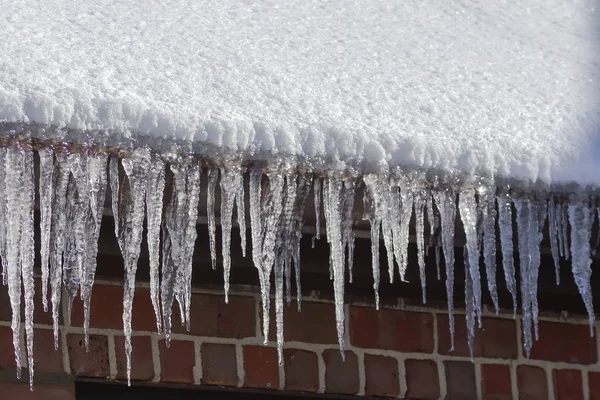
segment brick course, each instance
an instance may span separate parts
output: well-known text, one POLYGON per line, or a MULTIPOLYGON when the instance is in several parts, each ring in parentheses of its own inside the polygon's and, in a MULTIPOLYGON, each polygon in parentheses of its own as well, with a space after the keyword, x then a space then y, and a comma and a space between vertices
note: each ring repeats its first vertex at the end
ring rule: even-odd
MULTIPOLYGON (((417 308, 375 310, 372 306, 349 305, 346 309, 346 361, 342 360, 337 344, 333 305, 316 298, 305 299, 301 313, 297 312, 295 304, 285 308, 285 343, 283 365, 279 365, 274 341, 275 329, 273 319, 270 342, 264 347, 260 325, 260 302, 255 294, 233 293, 227 305, 221 293, 193 293, 192 298, 192 323, 189 331, 180 325, 177 306, 173 313, 173 333, 170 347, 166 346, 164 336, 156 333, 155 317, 147 289, 138 288, 133 309, 133 328, 132 381, 192 385, 210 385, 267 390, 418 399, 548 399, 581 399, 600 400, 600 366, 597 353, 598 338, 591 337, 584 318, 573 322, 545 317, 540 322, 540 339, 533 345, 530 361, 522 353, 520 325, 508 315, 493 316, 486 312, 482 329, 477 328, 472 363, 466 341, 464 315, 456 315, 455 350, 450 352, 447 313, 438 309, 417 308)), ((21 399, 74 398, 74 386, 64 385, 63 378, 72 376, 123 381, 127 378, 122 329, 122 287, 98 282, 93 289, 89 352, 84 348, 81 300, 75 299, 72 322, 61 325, 58 350, 54 350, 54 342, 50 314, 43 312, 40 296, 36 297, 36 322, 34 337, 36 380, 33 394, 28 390, 26 369, 20 382, 16 380, 10 313, 6 302, 0 301, 0 393, 21 399), (60 384, 49 385, 54 381, 47 376, 61 376, 60 384)), ((5 288, 0 285, 0 300, 7 297, 5 288)), ((21 331, 22 347, 26 343, 21 331)))

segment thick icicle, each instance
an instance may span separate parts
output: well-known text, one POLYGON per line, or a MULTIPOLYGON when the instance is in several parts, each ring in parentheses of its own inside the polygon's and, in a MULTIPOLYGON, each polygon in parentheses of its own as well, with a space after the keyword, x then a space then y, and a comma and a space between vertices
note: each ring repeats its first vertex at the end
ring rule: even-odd
POLYGON ((65 152, 61 151, 56 154, 53 178, 53 193, 50 244, 50 280, 53 324, 54 342, 56 350, 58 347, 59 310, 61 298, 62 281, 63 259, 66 244, 67 202, 67 191, 70 173, 67 161, 67 156, 65 152))
POLYGON ((144 216, 144 202, 147 183, 147 175, 150 165, 150 152, 146 149, 134 150, 131 157, 122 158, 122 165, 125 172, 128 189, 124 194, 122 200, 124 204, 120 204, 122 211, 119 218, 119 231, 122 236, 123 246, 121 250, 124 259, 125 275, 123 302, 123 320, 125 339, 125 348, 127 364, 127 374, 128 384, 130 384, 132 346, 131 345, 131 328, 132 308, 135 291, 135 280, 142 239, 144 216))
POLYGON ((496 277, 496 248, 497 244, 495 227, 497 218, 495 206, 495 196, 491 193, 482 193, 479 198, 480 202, 479 208, 482 207, 484 217, 482 222, 483 240, 483 249, 488 287, 495 310, 497 315, 499 311, 496 277))
POLYGON ((89 156, 87 160, 87 170, 89 186, 88 211, 86 217, 87 246, 86 259, 83 266, 81 284, 81 295, 84 305, 84 331, 86 350, 90 342, 88 334, 90 319, 91 295, 96 272, 97 262, 98 243, 102 218, 104 207, 106 187, 107 186, 106 175, 107 156, 103 154, 89 156))
POLYGON ((500 233, 500 239, 502 250, 503 267, 504 275, 508 291, 511 293, 513 306, 513 318, 516 318, 517 306, 517 291, 515 275, 515 271, 513 251, 513 239, 512 216, 512 211, 511 200, 507 194, 502 194, 497 198, 498 208, 498 222, 500 233))
MULTIPOLYGON (((233 207, 237 202, 238 218, 240 220, 240 214, 244 215, 239 211, 244 208, 243 202, 240 205, 240 185, 243 194, 243 181, 241 168, 237 166, 222 169, 220 182, 221 190, 221 216, 222 246, 225 301, 228 304, 229 294, 229 278, 231 266, 231 258, 230 254, 233 207)), ((244 225, 244 239, 242 244, 245 248, 245 222, 244 225)), ((242 237, 242 231, 239 236, 242 237)))
POLYGON ((42 283, 42 302, 45 313, 48 311, 47 291, 48 287, 49 271, 50 233, 52 210, 52 193, 54 153, 52 149, 47 147, 41 147, 38 152, 40 161, 39 174, 39 185, 40 223, 40 259, 42 283))
POLYGON ((519 254, 519 262, 521 281, 521 292, 523 335, 524 336, 523 345, 528 359, 532 345, 532 321, 531 306, 532 302, 531 297, 531 289, 530 258, 529 254, 530 244, 530 231, 529 227, 530 221, 530 213, 529 200, 514 198, 513 202, 517 211, 517 221, 519 254))
POLYGON ((240 172, 237 183, 236 194, 236 202, 237 220, 239 228, 239 232, 241 243, 242 256, 246 257, 247 244, 246 241, 247 237, 246 222, 245 199, 244 183, 243 176, 243 172, 240 172))
POLYGON ((7 191, 8 179, 6 173, 8 168, 7 165, 7 149, 2 147, 0 150, 0 261, 2 265, 2 284, 7 285, 8 272, 7 269, 7 258, 8 224, 7 191))
MULTIPOLYGON (((466 246, 469 259, 470 277, 472 281, 473 287, 472 291, 475 310, 478 319, 479 327, 481 327, 481 287, 479 265, 479 255, 477 239, 477 212, 475 198, 473 192, 469 191, 460 192, 459 199, 459 208, 461 219, 463 223, 466 236, 466 246)), ((471 301, 470 299, 465 299, 466 302, 471 301)))
POLYGON ((18 183, 19 191, 21 198, 19 204, 21 221, 20 256, 20 266, 23 285, 25 309, 25 327, 27 346, 27 353, 30 384, 30 389, 33 390, 34 365, 33 348, 33 342, 34 288, 34 217, 35 195, 34 170, 33 153, 31 149, 21 149, 20 160, 22 170, 21 174, 21 178, 18 183))
POLYGON ((454 289, 454 264, 455 260, 454 253, 454 239, 456 212, 455 194, 451 191, 447 190, 433 193, 434 199, 441 217, 441 236, 446 268, 446 284, 448 307, 450 336, 451 338, 451 347, 450 351, 454 351, 454 338, 455 334, 454 323, 454 301, 453 297, 454 289))
POLYGON ((331 262, 334 275, 334 290, 336 323, 338 336, 338 340, 342 357, 344 359, 344 322, 345 318, 344 311, 344 291, 345 277, 344 266, 345 266, 343 254, 341 232, 341 227, 343 215, 340 209, 340 198, 342 187, 342 182, 338 179, 334 177, 326 178, 324 189, 326 196, 324 196, 327 200, 324 204, 327 234, 327 240, 330 246, 331 262))
MULTIPOLYGON (((252 256, 253 262, 258 272, 262 299, 264 299, 265 284, 265 280, 262 263, 262 247, 263 243, 262 236, 261 196, 262 188, 262 172, 259 167, 255 167, 250 171, 249 188, 249 204, 251 231, 252 251, 252 256)), ((209 188, 211 184, 210 180, 211 176, 209 171, 209 188)), ((216 184, 216 177, 214 181, 216 184)))
POLYGON ((6 271, 8 290, 12 313, 11 326, 13 333, 13 343, 17 374, 19 380, 21 375, 21 342, 20 335, 21 313, 21 285, 22 279, 21 272, 22 256, 21 251, 24 249, 21 247, 23 214, 22 213, 22 194, 21 185, 25 171, 19 148, 12 147, 7 150, 6 167, 6 196, 8 221, 7 240, 6 263, 6 271))
POLYGON ((394 247, 395 255, 399 268, 400 279, 405 283, 405 277, 408 261, 409 226, 412 215, 414 196, 413 192, 406 186, 402 187, 400 192, 401 206, 399 240, 398 239, 399 248, 394 247))
POLYGON ((119 191, 120 187, 119 178, 119 160, 118 156, 114 155, 110 157, 109 164, 109 177, 111 193, 111 204, 113 215, 115 228, 115 236, 117 239, 120 238, 119 231, 119 191))
POLYGON ((342 245, 343 253, 347 253, 349 282, 352 283, 353 255, 354 243, 353 220, 352 213, 354 208, 355 190, 356 182, 353 180, 348 179, 343 181, 343 186, 341 203, 343 216, 341 230, 342 228, 342 245))
POLYGON ((590 280, 591 276, 590 242, 591 236, 592 220, 589 207, 584 201, 571 202, 568 207, 569 219, 571 230, 571 244, 572 266, 573 275, 578 288, 589 316, 590 330, 590 335, 593 336, 595 318, 592 299, 592 293, 590 280))
POLYGON ((219 171, 217 168, 210 168, 207 172, 208 183, 207 186, 207 214, 209 238, 209 242, 211 258, 212 269, 216 269, 216 243, 215 234, 216 230, 215 211, 215 192, 219 171))
POLYGON ((270 276, 275 260, 275 250, 278 231, 278 227, 283 209, 283 204, 282 200, 284 184, 284 180, 282 175, 275 171, 270 171, 266 173, 268 180, 268 186, 263 200, 261 204, 262 213, 261 230, 262 244, 260 265, 262 266, 264 279, 263 284, 265 289, 261 291, 263 308, 263 331, 265 343, 268 343, 269 327, 270 297, 270 276))
MULTIPOLYGON (((302 232, 304 224, 304 214, 306 202, 309 195, 312 182, 312 178, 300 176, 299 178, 297 199, 296 206, 295 236, 293 240, 292 249, 292 255, 295 271, 298 313, 301 311, 301 303, 302 299, 301 288, 301 277, 300 244, 302 237, 302 232)), ((353 252, 353 248, 348 250, 351 255, 353 252)), ((350 258, 348 262, 352 262, 350 258)))
POLYGON ((159 274, 160 270, 160 240, 161 222, 163 206, 163 195, 165 184, 165 164, 156 154, 152 154, 147 179, 147 183, 145 200, 146 210, 147 242, 149 254, 150 274, 150 295, 156 318, 157 331, 161 332, 161 317, 159 296, 160 292, 160 278, 159 274))
POLYGON ((570 256, 569 246, 568 241, 568 227, 569 223, 568 218, 568 207, 566 204, 562 204, 561 207, 561 213, 560 211, 561 221, 562 233, 561 235, 563 239, 563 252, 565 260, 569 260, 570 256))

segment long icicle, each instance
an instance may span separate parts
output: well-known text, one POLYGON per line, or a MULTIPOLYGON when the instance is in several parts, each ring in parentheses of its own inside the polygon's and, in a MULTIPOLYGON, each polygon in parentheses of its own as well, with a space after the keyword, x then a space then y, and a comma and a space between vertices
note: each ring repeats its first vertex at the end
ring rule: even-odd
MULTIPOLYGON (((481 327, 481 287, 479 265, 479 254, 477 242, 477 235, 476 226, 477 222, 476 211, 476 205, 474 193, 470 191, 462 191, 459 196, 459 208, 461 219, 463 223, 466 237, 469 261, 470 277, 473 286, 472 291, 476 315, 478 319, 479 327, 481 327)), ((464 301, 470 301, 469 298, 464 301)))
POLYGON ((216 230, 215 207, 215 191, 219 173, 218 168, 209 168, 207 171, 207 177, 208 181, 207 188, 207 217, 209 237, 209 242, 212 270, 216 269, 216 241, 215 234, 216 230))
POLYGON ((48 312, 48 302, 47 295, 49 275, 50 236, 50 232, 52 213, 53 168, 54 158, 54 152, 52 148, 43 147, 38 150, 40 163, 39 172, 39 181, 38 185, 39 189, 40 219, 40 257, 42 284, 42 302, 44 311, 48 312))
POLYGON ((516 319, 517 307, 517 288, 515 274, 513 243, 512 210, 511 198, 506 194, 502 194, 497 197, 498 211, 498 223, 500 231, 500 239, 502 250, 503 268, 506 285, 508 290, 511 294, 513 307, 513 318, 516 319))

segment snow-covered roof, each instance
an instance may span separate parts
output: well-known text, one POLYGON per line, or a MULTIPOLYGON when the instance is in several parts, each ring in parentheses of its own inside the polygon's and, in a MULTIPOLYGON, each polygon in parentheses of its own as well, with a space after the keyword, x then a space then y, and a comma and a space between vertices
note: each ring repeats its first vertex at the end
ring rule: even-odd
POLYGON ((197 1, 85 0, 73 3, 56 0, 33 2, 0 0, 2 15, 0 42, 0 120, 32 122, 82 130, 105 129, 122 136, 148 135, 201 142, 252 157, 271 153, 341 160, 356 165, 398 165, 482 173, 519 179, 600 184, 600 170, 593 158, 600 153, 599 132, 600 53, 597 49, 600 20, 597 0, 533 0, 517 3, 506 1, 411 2, 358 0, 353 2, 310 0, 271 0, 259 2, 239 0, 197 1))

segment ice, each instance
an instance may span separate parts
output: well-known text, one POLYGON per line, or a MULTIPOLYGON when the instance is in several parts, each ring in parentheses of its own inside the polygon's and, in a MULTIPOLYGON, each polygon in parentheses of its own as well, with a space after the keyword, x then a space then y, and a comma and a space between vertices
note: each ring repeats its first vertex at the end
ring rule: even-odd
POLYGON ((3 147, 0 147, 0 262, 2 266, 2 284, 6 286, 8 277, 7 263, 8 227, 8 214, 7 199, 8 181, 6 173, 8 168, 7 163, 7 149, 3 147))
POLYGON ((529 358, 532 345, 532 314, 531 277, 531 265, 529 252, 530 248, 530 242, 536 239, 530 237, 531 232, 530 227, 531 215, 530 204, 529 200, 523 199, 512 199, 517 212, 517 220, 519 255, 519 262, 521 281, 522 324, 523 326, 523 344, 527 357, 529 358))
MULTIPOLYGON (((464 191, 459 194, 459 202, 458 206, 463 224, 467 241, 466 246, 467 251, 469 268, 469 278, 472 283, 472 291, 475 313, 478 319, 479 327, 481 327, 481 287, 479 267, 479 252, 477 240, 477 208, 474 193, 470 191, 464 191)), ((470 302, 472 299, 466 299, 465 302, 470 302)))
POLYGON ((414 198, 415 219, 416 227, 417 254, 418 260, 419 270, 422 292, 422 300, 423 304, 426 304, 426 282, 425 259, 424 230, 424 217, 425 199, 426 195, 424 191, 419 191, 414 198))
POLYGON ((330 246, 330 260, 334 276, 334 291, 335 307, 336 325, 341 355, 344 359, 344 320, 345 322, 344 305, 345 266, 343 253, 341 231, 342 220, 343 216, 340 207, 340 198, 342 190, 342 182, 333 176, 324 180, 324 207, 326 223, 327 239, 330 246))
MULTIPOLYGON (((120 237, 119 232, 119 190, 120 186, 119 179, 119 159, 116 155, 112 155, 109 160, 109 177, 111 193, 111 204, 113 215, 115 230, 115 237, 119 240, 120 237)), ((118 244, 121 246, 121 243, 118 244)))
POLYGON ((571 229, 571 242, 572 268, 574 279, 581 295, 589 317, 590 329, 590 335, 594 336, 594 326, 595 318, 593 306, 591 285, 590 281, 591 277, 590 241, 591 237, 591 229, 593 220, 590 215, 590 210, 587 203, 581 199, 575 199, 568 206, 569 221, 571 229))
MULTIPOLYGON (((221 190, 221 214, 222 248, 225 300, 228 304, 229 294, 229 278, 231 266, 231 255, 230 257, 231 241, 232 217, 234 204, 237 204, 238 216, 238 221, 245 220, 243 209, 244 209, 243 192, 243 178, 240 166, 230 166, 221 170, 221 178, 220 182, 221 190)), ((245 255, 245 221, 240 226, 240 236, 242 238, 242 250, 245 255)))
POLYGON ((534 326, 535 338, 537 341, 539 337, 538 326, 538 317, 539 311, 537 297, 538 282, 539 270, 541 262, 540 245, 543 238, 543 228, 545 224, 546 216, 546 201, 536 199, 529 202, 530 210, 530 220, 529 227, 530 231, 529 238, 529 243, 530 247, 529 252, 530 267, 529 271, 530 277, 530 289, 532 317, 534 326))
POLYGON ((315 237, 318 241, 320 238, 320 225, 321 213, 320 209, 321 204, 322 182, 323 181, 319 178, 314 179, 313 188, 314 203, 315 217, 315 237))
POLYGON ((46 147, 41 147, 38 152, 40 161, 39 174, 39 185, 40 223, 40 259, 42 282, 42 302, 45 313, 48 311, 47 294, 49 274, 50 235, 52 208, 52 199, 53 195, 52 191, 54 154, 52 148, 46 147))
POLYGON ((119 218, 119 229, 123 246, 121 250, 124 261, 125 275, 123 301, 123 322, 125 338, 125 349, 127 364, 127 374, 128 384, 130 384, 132 347, 131 342, 131 335, 132 331, 131 324, 133 303, 135 292, 135 283, 137 267, 141 247, 143 228, 146 191, 148 178, 148 172, 151 166, 151 158, 149 149, 138 149, 129 157, 124 157, 121 161, 126 178, 123 183, 127 189, 123 191, 122 201, 119 205, 122 211, 119 218))
MULTIPOLYGON (((559 220, 557 217, 557 212, 558 204, 556 204, 554 198, 550 197, 548 204, 548 214, 549 236, 552 256, 554 261, 555 269, 556 284, 560 286, 560 269, 559 246, 559 234, 558 234, 560 225, 559 220)), ((560 245, 562 248, 562 243, 560 245)))
MULTIPOLYGON (((301 270, 300 249, 300 245, 304 223, 304 213, 306 204, 312 183, 312 177, 305 178, 307 177, 299 176, 298 191, 296 206, 297 210, 296 214, 295 229, 295 234, 293 239, 292 252, 293 263, 294 261, 297 298, 297 304, 298 312, 301 312, 301 303, 302 299, 301 288, 301 270)), ((348 244, 349 248, 349 254, 352 255, 354 248, 354 240, 353 233, 351 230, 351 243, 348 244)), ((349 256, 348 264, 352 266, 353 258, 349 256)))
POLYGON ((497 218, 495 204, 495 193, 492 193, 492 189, 488 188, 485 192, 480 194, 479 199, 479 206, 483 211, 482 231, 483 233, 483 249, 488 287, 494 306, 497 315, 499 311, 497 288, 496 281, 496 248, 497 244, 496 235, 496 220, 497 218))
POLYGON ((55 348, 58 349, 58 344, 59 310, 61 300, 63 265, 63 254, 65 250, 66 242, 65 238, 67 226, 67 189, 69 180, 70 172, 67 161, 67 153, 63 150, 56 153, 53 177, 53 192, 50 242, 50 278, 53 326, 54 340, 55 348))
POLYGON ((208 184, 207 185, 207 214, 209 237, 209 242, 212 268, 216 270, 216 243, 215 234, 216 230, 215 211, 215 192, 219 171, 217 168, 209 168, 207 171, 208 184))
POLYGON ((159 298, 160 292, 160 241, 161 225, 163 206, 163 194, 165 186, 165 163, 158 155, 152 154, 148 171, 146 192, 145 199, 146 212, 147 242, 149 255, 150 273, 150 295, 156 318, 157 331, 161 333, 161 321, 160 302, 159 298))
POLYGON ((465 261, 465 317, 467 328, 467 343, 469 348, 471 360, 473 363, 473 348, 475 333, 475 320, 476 308, 473 284, 474 284, 474 280, 471 274, 473 270, 470 263, 473 258, 469 256, 469 246, 463 248, 463 257, 465 261))
POLYGON ((446 284, 451 344, 450 352, 454 350, 454 340, 455 336, 454 321, 454 264, 455 260, 454 253, 454 241, 456 210, 456 195, 449 189, 444 191, 437 191, 433 192, 433 198, 440 214, 442 247, 443 247, 446 272, 446 284))
POLYGON ((499 195, 497 199, 498 209, 498 221, 500 236, 500 241, 502 249, 503 268, 506 285, 508 290, 512 296, 513 310, 513 318, 516 318, 517 308, 517 291, 515 275, 513 244, 512 210, 511 199, 506 193, 499 195))
POLYGON ((379 292, 380 278, 379 253, 381 222, 376 211, 376 199, 377 187, 371 186, 375 184, 377 178, 373 175, 368 175, 363 178, 368 189, 364 191, 364 201, 363 199, 364 209, 363 220, 368 220, 370 223, 370 231, 372 263, 373 283, 375 306, 376 310, 379 310, 379 292))
POLYGON ((91 304, 91 296, 96 272, 97 262, 98 243, 102 218, 104 209, 105 195, 107 184, 106 168, 107 164, 107 157, 104 153, 103 154, 90 155, 87 159, 88 199, 87 213, 85 217, 86 223, 87 246, 85 259, 82 270, 81 287, 81 295, 84 305, 84 332, 86 349, 88 349, 89 343, 89 338, 88 333, 90 320, 91 304))
MULTIPOLYGON (((263 247, 262 232, 261 197, 262 193, 262 172, 260 168, 255 167, 250 171, 249 186, 249 204, 251 231, 252 251, 252 259, 255 267, 257 268, 259 279, 262 299, 265 299, 264 291, 266 290, 264 273, 262 263, 262 245, 263 247)), ((211 175, 209 171, 209 189, 211 184, 211 175)), ((211 246, 214 240, 214 232, 211 240, 211 246)), ((212 228, 209 220, 209 233, 212 228)), ((211 247, 211 254, 213 251, 211 247)))
POLYGON ((343 188, 341 196, 341 204, 343 216, 341 229, 342 241, 342 251, 347 254, 347 264, 348 268, 349 282, 352 283, 353 278, 352 274, 353 264, 354 240, 353 223, 353 214, 355 195, 355 191, 356 181, 348 179, 343 181, 343 188))
POLYGON ((406 185, 400 189, 401 210, 400 219, 398 246, 394 245, 395 256, 399 267, 399 274, 402 281, 405 282, 405 275, 408 263, 408 255, 409 229, 409 225, 412 217, 414 194, 406 185))

